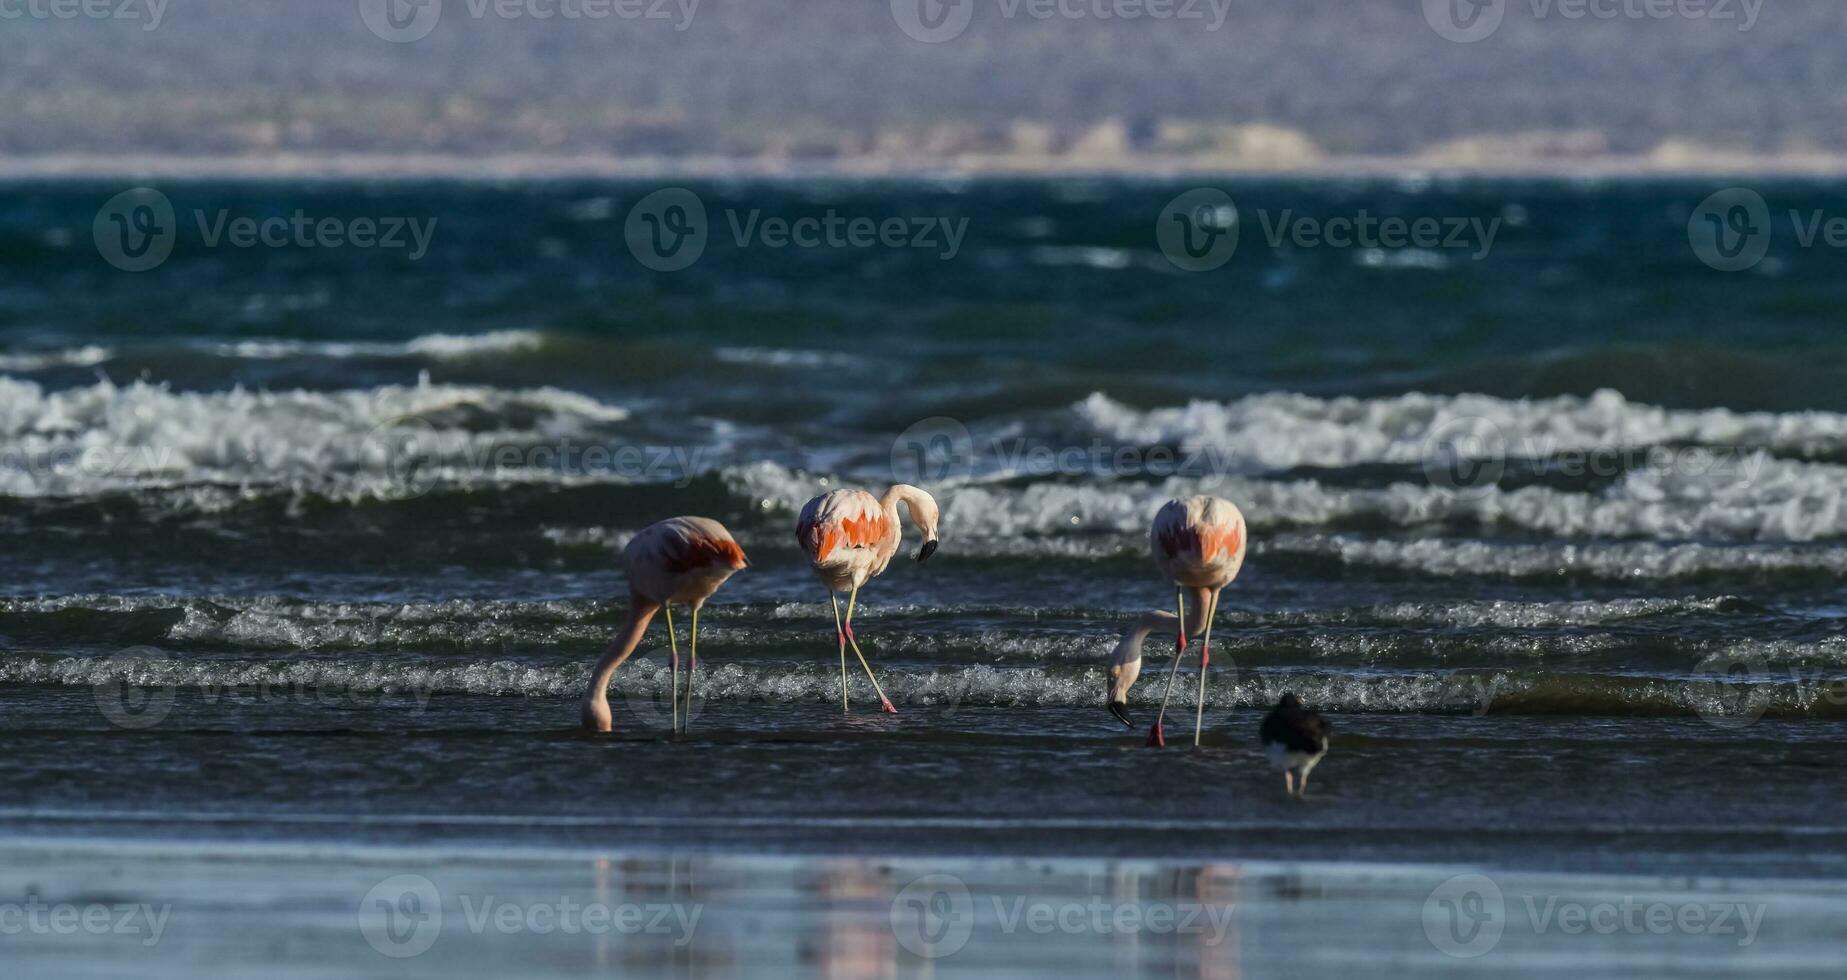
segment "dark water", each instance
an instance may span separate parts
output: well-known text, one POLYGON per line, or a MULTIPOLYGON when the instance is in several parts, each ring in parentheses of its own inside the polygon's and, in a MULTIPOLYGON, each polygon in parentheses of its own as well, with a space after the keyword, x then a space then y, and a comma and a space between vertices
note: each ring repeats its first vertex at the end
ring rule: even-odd
MULTIPOLYGON (((22 833, 363 841, 457 840, 758 851, 1466 861, 1542 869, 1837 876, 1845 823, 1838 743, 1847 725, 1847 506, 1847 283, 1834 250, 1804 247, 1782 221, 1764 262, 1744 274, 1714 272, 1688 246, 1688 217, 1716 185, 1666 183, 1355 181, 1229 183, 1243 227, 1237 256, 1214 272, 1182 273, 1156 247, 1161 207, 1188 185, 1077 181, 975 183, 695 182, 714 229, 702 259, 683 272, 650 272, 630 252, 624 220, 652 184, 172 184, 178 246, 158 269, 118 272, 91 245, 97 211, 121 186, 12 184, 0 196, 0 824, 22 833), (1146 558, 1145 522, 1171 496, 1204 491, 1231 497, 1248 515, 1254 547, 1218 618, 1204 749, 1148 753, 1101 710, 1105 658, 1130 616, 1173 601, 1146 558), (637 527, 682 512, 724 520, 753 559, 703 616, 698 710, 690 737, 667 736, 664 655, 635 659, 616 678, 616 739, 571 733, 588 669, 623 617, 618 554, 637 527), (795 510, 817 491, 922 482, 944 503, 941 551, 927 566, 901 562, 865 592, 858 632, 901 714, 879 716, 863 679, 841 718, 829 607, 791 541, 795 510), (427 255, 363 248, 208 246, 193 216, 434 219, 427 255), (959 246, 781 248, 732 241, 730 218, 825 216, 967 220, 959 246), (1498 221, 1491 248, 1271 247, 1265 221, 1351 217, 1498 221), (1331 715, 1339 735, 1303 806, 1288 805, 1251 743, 1261 709, 1287 688, 1331 715)), ((1847 209, 1833 184, 1761 184, 1776 214, 1847 209)), ((1149 719, 1167 654, 1155 644, 1132 710, 1149 719)))

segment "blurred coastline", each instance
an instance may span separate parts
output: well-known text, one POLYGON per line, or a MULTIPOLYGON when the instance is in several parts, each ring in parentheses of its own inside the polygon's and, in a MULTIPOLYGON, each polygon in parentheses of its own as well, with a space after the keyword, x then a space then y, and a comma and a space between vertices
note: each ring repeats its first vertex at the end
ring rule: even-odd
POLYGON ((1160 180, 1225 177, 1374 178, 1438 176, 1460 178, 1514 178, 1582 180, 1709 178, 1833 178, 1847 176, 1847 153, 1757 154, 1675 145, 1644 155, 1599 155, 1565 158, 1482 152, 1274 159, 1127 153, 1066 156, 1007 153, 954 154, 936 158, 875 156, 831 158, 624 155, 608 153, 502 153, 483 155, 344 152, 291 152, 229 155, 87 154, 0 155, 0 180, 117 179, 208 180, 527 180, 629 178, 642 179, 911 178, 922 179, 1099 177, 1160 180))
POLYGON ((404 19, 382 19, 388 0, 304 4, 265 0, 139 0, 110 7, 111 18, 0 17, 0 176, 589 176, 842 174, 1184 174, 1835 175, 1847 172, 1847 66, 1817 39, 1840 37, 1847 13, 1836 3, 1630 4, 1487 2, 1469 32, 1444 22, 1460 8, 1437 3, 1267 3, 1209 0, 1166 7, 1120 0, 1048 3, 912 0, 781 2, 690 0, 609 6, 601 18, 580 0, 390 0, 404 19), (913 21, 922 3, 947 19, 930 28, 913 21))

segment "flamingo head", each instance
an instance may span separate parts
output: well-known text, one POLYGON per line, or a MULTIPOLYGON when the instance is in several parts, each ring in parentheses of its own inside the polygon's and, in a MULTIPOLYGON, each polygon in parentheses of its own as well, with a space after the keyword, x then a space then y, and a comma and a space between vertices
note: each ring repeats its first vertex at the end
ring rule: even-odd
POLYGON ((923 542, 915 560, 921 563, 928 560, 938 549, 938 528, 940 517, 940 512, 934 500, 926 494, 921 493, 909 503, 910 514, 922 534, 923 542))
POLYGON ((1111 664, 1108 671, 1106 691, 1106 705, 1111 714, 1127 727, 1133 728, 1134 724, 1127 714, 1127 695, 1139 675, 1142 660, 1138 657, 1132 660, 1123 661, 1119 660, 1111 664))

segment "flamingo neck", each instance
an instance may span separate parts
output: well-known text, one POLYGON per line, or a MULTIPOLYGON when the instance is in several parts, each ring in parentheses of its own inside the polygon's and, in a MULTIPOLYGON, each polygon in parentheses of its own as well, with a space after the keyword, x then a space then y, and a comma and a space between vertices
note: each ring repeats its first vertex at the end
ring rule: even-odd
POLYGON ((592 676, 583 704, 586 724, 599 730, 609 730, 610 714, 607 699, 607 687, 616 670, 633 652, 639 644, 660 604, 632 593, 629 617, 617 637, 593 669, 592 676), (599 720, 601 725, 591 724, 599 720))
MULTIPOLYGON (((1177 613, 1161 610, 1154 610, 1145 613, 1125 631, 1112 655, 1111 665, 1121 666, 1141 660, 1143 646, 1148 637, 1154 634, 1175 634, 1180 622, 1177 613)), ((1185 634, 1190 638, 1202 635, 1212 591, 1204 588, 1188 588, 1185 634)))
POLYGON ((1141 661, 1143 646, 1148 637, 1156 632, 1171 633, 1175 631, 1178 618, 1174 613, 1165 611, 1150 611, 1145 613, 1126 630, 1114 651, 1111 660, 1112 666, 1122 666, 1141 661))
POLYGON ((890 487, 879 501, 883 513, 892 522, 892 526, 897 527, 898 512, 897 505, 902 502, 911 524, 917 525, 916 516, 923 500, 929 499, 925 492, 913 485, 897 484, 890 487))

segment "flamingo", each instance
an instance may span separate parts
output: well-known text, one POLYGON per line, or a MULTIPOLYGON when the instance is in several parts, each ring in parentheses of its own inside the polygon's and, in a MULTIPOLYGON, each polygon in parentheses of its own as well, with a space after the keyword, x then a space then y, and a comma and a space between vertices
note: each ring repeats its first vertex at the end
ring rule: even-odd
POLYGON ((1127 630, 1112 655, 1107 690, 1109 711, 1126 725, 1133 727, 1125 711, 1128 692, 1140 673, 1142 644, 1151 633, 1172 630, 1177 633, 1177 647, 1159 713, 1150 731, 1148 745, 1165 746, 1162 723, 1180 661, 1188 645, 1188 632, 1203 633, 1194 745, 1199 745, 1203 716, 1211 628, 1221 590, 1235 579, 1242 566, 1248 542, 1244 517, 1234 504, 1216 496, 1198 495, 1182 500, 1171 500, 1156 514, 1150 533, 1151 548, 1156 565, 1177 588, 1178 615, 1161 611, 1147 613, 1127 630), (1193 597, 1193 619, 1187 619, 1187 594, 1193 597))
POLYGON ((796 526, 796 538, 829 594, 834 611, 840 661, 843 712, 849 710, 845 651, 850 644, 865 670, 886 712, 896 713, 857 644, 851 624, 858 590, 870 579, 883 573, 903 542, 897 507, 901 502, 925 540, 915 558, 921 564, 937 551, 939 510, 932 496, 918 487, 902 484, 890 487, 881 499, 860 489, 838 489, 811 499, 802 510, 796 526), (849 591, 849 603, 843 620, 837 597, 841 591, 849 591))
POLYGON ((630 592, 630 612, 621 633, 596 666, 581 708, 582 727, 595 733, 612 730, 612 715, 607 699, 607 686, 616 671, 637 648, 656 612, 665 609, 672 664, 673 727, 675 732, 685 731, 681 720, 679 660, 669 604, 679 602, 691 609, 691 647, 686 686, 686 706, 690 714, 696 658, 697 628, 700 607, 735 573, 748 565, 746 556, 727 529, 717 521, 701 517, 675 517, 655 523, 638 532, 624 549, 624 565, 630 592))

